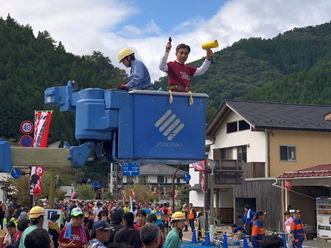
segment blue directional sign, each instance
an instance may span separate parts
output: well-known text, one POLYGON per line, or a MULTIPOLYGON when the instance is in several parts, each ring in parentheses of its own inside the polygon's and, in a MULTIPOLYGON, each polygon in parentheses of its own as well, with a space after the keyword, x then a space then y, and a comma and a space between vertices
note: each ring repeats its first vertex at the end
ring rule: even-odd
POLYGON ((184 174, 183 179, 184 181, 189 182, 191 178, 191 177, 189 173, 185 173, 187 174, 184 174))
POLYGON ((20 169, 16 168, 15 168, 11 170, 11 176, 15 179, 17 179, 22 176, 20 175, 22 174, 20 169))
POLYGON ((123 162, 122 167, 123 176, 139 176, 140 172, 140 167, 139 163, 124 163, 123 162))

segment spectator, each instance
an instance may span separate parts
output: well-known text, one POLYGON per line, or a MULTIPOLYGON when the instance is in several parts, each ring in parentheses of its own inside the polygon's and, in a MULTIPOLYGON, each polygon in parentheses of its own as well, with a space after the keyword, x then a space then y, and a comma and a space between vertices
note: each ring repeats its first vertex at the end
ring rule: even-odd
POLYGON ((62 229, 61 233, 58 240, 60 248, 61 247, 71 247, 82 248, 87 245, 87 244, 90 239, 90 235, 87 229, 87 228, 82 225, 82 222, 84 215, 81 209, 77 207, 78 208, 74 208, 71 212, 72 223, 69 224, 69 225, 62 229))
MULTIPOLYGON (((23 232, 30 224, 30 220, 27 218, 19 218, 18 222, 17 223, 17 230, 18 230, 15 234, 12 240, 12 241, 16 248, 17 247, 19 246, 21 238, 23 232)), ((23 211, 20 216, 22 215, 22 213, 27 213, 23 211)))
POLYGON ((189 205, 189 222, 191 229, 191 234, 193 234, 194 228, 194 222, 196 218, 196 211, 193 207, 193 205, 191 202, 189 205))
POLYGON ((123 208, 119 206, 116 206, 111 209, 110 213, 111 225, 110 223, 111 229, 111 233, 110 237, 108 241, 108 246, 114 242, 114 239, 116 232, 123 228, 122 223, 124 212, 123 208))
MULTIPOLYGON (((151 214, 147 217, 146 222, 146 224, 153 224, 157 226, 156 224, 157 220, 157 218, 155 214, 151 214)), ((160 242, 158 248, 162 248, 163 246, 163 240, 162 233, 159 227, 161 237, 160 238, 160 242)))
POLYGON ((143 210, 138 210, 137 213, 136 217, 137 221, 136 225, 135 223, 134 226, 135 228, 140 231, 141 229, 145 224, 146 216, 146 212, 143 210))
POLYGON ((25 229, 23 233, 22 234, 21 239, 19 244, 19 248, 25 248, 25 240, 26 236, 34 230, 43 227, 44 217, 45 213, 44 208, 38 206, 34 206, 28 213, 31 224, 31 226, 25 229))
POLYGON ((159 245, 161 236, 159 227, 153 224, 147 224, 143 226, 140 233, 140 237, 143 244, 145 248, 157 248, 159 245))
POLYGON ((88 248, 105 248, 107 247, 103 244, 105 243, 109 240, 110 236, 110 232, 111 228, 106 221, 99 221, 94 224, 93 229, 91 236, 92 240, 89 243, 89 244, 88 248))
POLYGON ((166 243, 166 248, 180 248, 181 246, 179 234, 180 231, 184 228, 186 219, 184 213, 180 212, 175 212, 172 217, 171 224, 172 222, 173 227, 172 229, 167 236, 166 243))
POLYGON ((3 243, 4 247, 8 246, 10 244, 8 243, 13 243, 12 241, 16 232, 16 224, 12 221, 8 221, 7 224, 7 234, 5 235, 3 243))
MULTIPOLYGON (((186 204, 183 204, 183 206, 181 212, 183 212, 185 214, 185 218, 188 219, 188 209, 186 204)), ((186 222, 185 225, 185 229, 182 231, 187 232, 188 232, 188 226, 186 222)))
POLYGON ((35 247, 42 248, 54 248, 54 245, 52 240, 46 230, 42 228, 38 228, 34 230, 27 235, 24 242, 26 248, 37 248, 35 247))
POLYGON ((58 212, 53 212, 51 215, 50 221, 49 224, 49 229, 48 231, 51 236, 52 234, 54 245, 55 248, 58 248, 58 239, 61 232, 60 228, 57 222, 57 221, 60 217, 60 215, 56 213, 58 212))
POLYGON ((126 212, 125 214, 124 212, 123 223, 124 227, 121 229, 115 234, 114 243, 121 243, 127 246, 134 248, 139 248, 141 244, 140 237, 140 231, 133 227, 134 214, 130 212, 126 212))
POLYGON ((279 237, 276 235, 272 235, 270 236, 266 236, 261 243, 261 248, 283 248, 284 246, 283 240, 279 237))
POLYGON ((246 233, 249 237, 252 233, 252 229, 253 221, 255 216, 255 212, 252 210, 251 209, 249 205, 245 205, 244 207, 245 213, 243 219, 245 223, 244 226, 246 233))
POLYGON ((254 222, 252 229, 252 233, 251 238, 252 244, 254 248, 260 248, 262 240, 264 239, 265 235, 265 229, 263 223, 265 219, 265 214, 267 213, 262 210, 260 210, 255 214, 256 219, 254 222))

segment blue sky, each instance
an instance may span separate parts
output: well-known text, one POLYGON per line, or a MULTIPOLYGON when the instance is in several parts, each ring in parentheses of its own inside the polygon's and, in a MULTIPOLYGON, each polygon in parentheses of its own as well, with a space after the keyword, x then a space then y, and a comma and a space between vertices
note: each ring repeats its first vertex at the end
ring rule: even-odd
MULTIPOLYGON (((127 47, 133 49, 137 58, 145 63, 153 81, 164 75, 158 68, 159 61, 163 54, 168 37, 172 37, 174 46, 180 43, 185 43, 191 46, 191 51, 187 63, 202 58, 206 53, 201 47, 202 43, 217 39, 220 47, 213 50, 217 51, 229 46, 240 39, 253 37, 272 38, 279 34, 294 28, 321 24, 330 21, 331 1, 291 0, 211 0, 207 1, 197 0, 170 0, 166 1, 150 0, 59 0, 55 1, 35 0, 16 0, 6 1, 2 0, 0 4, 0 16, 6 18, 8 13, 21 25, 30 24, 35 32, 47 30, 55 41, 62 41, 66 51, 78 55, 92 54, 93 50, 100 51, 111 59, 112 63, 122 69, 126 69, 123 65, 118 63, 118 54, 121 49, 127 47)), ((175 60, 174 48, 170 53, 169 60, 175 60)))
MULTIPOLYGON (((152 20, 159 26, 162 32, 172 34, 172 30, 176 29, 177 25, 186 21, 199 19, 206 20, 217 14, 218 11, 228 0, 212 0, 208 1, 196 0, 170 0, 166 1, 150 0, 140 0, 136 1, 132 0, 127 2, 132 4, 137 11, 137 13, 127 17, 127 20, 122 23, 119 29, 127 25, 133 25, 140 29, 144 29, 147 24, 152 20)), ((188 26, 185 30, 185 32, 190 32, 195 26, 188 26)))

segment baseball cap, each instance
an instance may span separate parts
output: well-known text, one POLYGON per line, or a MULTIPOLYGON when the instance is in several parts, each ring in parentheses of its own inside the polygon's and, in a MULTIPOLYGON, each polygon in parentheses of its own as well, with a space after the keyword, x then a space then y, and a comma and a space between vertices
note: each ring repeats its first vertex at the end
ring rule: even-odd
POLYGON ((289 212, 291 213, 295 213, 295 210, 294 209, 290 209, 289 212))
POLYGON ((76 217, 80 215, 84 215, 81 209, 82 208, 77 207, 73 209, 72 208, 71 215, 72 216, 76 217))
POLYGON ((262 210, 260 210, 256 212, 256 217, 258 217, 266 214, 267 213, 262 210))
POLYGON ((301 211, 300 210, 296 210, 295 213, 301 213, 301 211))
POLYGON ((100 230, 110 230, 111 228, 111 226, 106 223, 108 222, 104 221, 100 221, 102 220, 98 221, 94 224, 93 229, 93 231, 100 230))

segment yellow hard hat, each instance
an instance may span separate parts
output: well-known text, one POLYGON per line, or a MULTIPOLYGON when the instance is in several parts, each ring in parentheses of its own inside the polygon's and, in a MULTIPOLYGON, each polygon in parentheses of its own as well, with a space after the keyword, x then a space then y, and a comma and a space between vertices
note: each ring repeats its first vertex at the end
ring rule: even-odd
POLYGON ((186 220, 185 215, 184 213, 177 211, 179 212, 175 212, 172 216, 171 219, 171 223, 173 221, 182 220, 186 220))
POLYGON ((38 217, 43 215, 44 217, 45 213, 45 212, 44 208, 37 206, 36 206, 32 208, 31 209, 28 214, 29 215, 29 219, 38 218, 38 217))
POLYGON ((123 48, 119 53, 118 57, 119 59, 119 63, 121 63, 122 59, 123 59, 127 56, 135 53, 129 48, 123 48))

